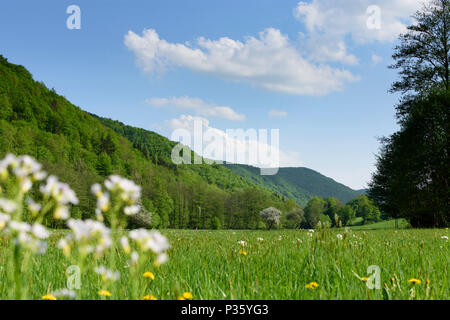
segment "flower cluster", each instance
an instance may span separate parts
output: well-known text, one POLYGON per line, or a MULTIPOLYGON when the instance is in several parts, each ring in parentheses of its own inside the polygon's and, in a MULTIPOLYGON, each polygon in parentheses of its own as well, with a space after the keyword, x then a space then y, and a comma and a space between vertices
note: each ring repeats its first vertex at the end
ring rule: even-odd
POLYGON ((120 273, 117 271, 113 271, 109 269, 108 269, 104 266, 99 266, 94 269, 95 273, 99 274, 104 282, 112 281, 113 282, 119 280, 120 276, 120 273))
POLYGON ((67 257, 70 253, 72 248, 76 247, 80 252, 81 254, 85 256, 92 253, 97 257, 101 256, 112 244, 111 236, 110 235, 111 231, 103 223, 89 219, 87 220, 79 220, 71 219, 66 223, 72 232, 58 242, 58 247, 63 250, 64 253, 67 257))
POLYGON ((33 182, 44 180, 46 176, 45 172, 40 169, 42 168, 41 164, 36 161, 31 157, 26 155, 24 156, 17 157, 9 153, 4 159, 0 161, 0 180, 4 181, 12 176, 19 182, 20 190, 23 194, 27 192, 32 188, 33 182))
MULTIPOLYGON (((53 217, 58 220, 66 220, 70 218, 70 215, 68 205, 72 204, 76 206, 79 202, 74 191, 66 184, 58 181, 57 177, 53 176, 49 176, 47 179, 46 184, 41 186, 40 190, 44 197, 44 199, 54 204, 53 217)), ((31 206, 35 203, 31 202, 31 206)))
POLYGON ((43 226, 37 223, 31 225, 25 222, 11 220, 8 224, 5 230, 7 234, 11 235, 14 240, 15 244, 23 248, 30 250, 35 253, 45 254, 47 247, 47 242, 45 241, 50 235, 49 231, 43 226))
POLYGON ((138 204, 141 194, 141 188, 132 181, 116 175, 111 175, 104 183, 103 187, 99 184, 94 184, 91 189, 91 191, 97 199, 96 215, 98 220, 103 221, 103 215, 109 213, 110 215, 110 223, 121 222, 118 217, 122 216, 122 212, 125 216, 130 216, 138 214, 141 209, 140 205, 138 204))
POLYGON ((126 254, 130 254, 132 264, 136 264, 139 258, 139 254, 152 253, 156 255, 155 265, 160 265, 166 262, 168 258, 166 251, 170 248, 170 246, 166 238, 157 231, 151 231, 144 229, 136 229, 130 231, 128 237, 124 236, 121 239, 121 245, 123 249, 126 254), (134 250, 131 250, 133 246, 134 250))
MULTIPOLYGON (((122 278, 120 273, 110 268, 117 268, 117 264, 122 262, 118 249, 122 248, 125 256, 129 258, 133 266, 130 272, 134 275, 143 273, 141 269, 150 259, 157 267, 168 260, 167 252, 170 246, 166 238, 158 232, 141 229, 129 231, 124 230, 127 225, 127 218, 140 212, 141 208, 140 204, 141 188, 132 181, 116 175, 109 176, 103 185, 96 184, 90 189, 97 199, 96 220, 80 220, 71 218, 70 211, 72 205, 77 205, 79 201, 74 191, 66 184, 59 181, 57 177, 47 174, 36 160, 28 156, 17 157, 10 154, 0 161, 0 235, 6 234, 8 238, 9 250, 6 251, 6 265, 11 260, 13 268, 7 270, 7 281, 11 281, 10 286, 18 300, 22 297, 24 283, 20 276, 22 271, 27 272, 33 254, 45 254, 48 245, 46 241, 50 236, 50 232, 42 222, 62 220, 69 230, 58 242, 57 246, 70 261, 85 272, 97 273, 101 279, 99 295, 104 298, 118 295, 117 285, 105 288, 122 278), (88 260, 95 261, 96 268, 88 267, 88 260), (103 215, 107 219, 108 227, 103 222, 103 215), (102 265, 105 261, 109 263, 109 268, 102 265), (3 187, 7 188, 8 192, 4 192, 3 187)), ((41 297, 46 300, 66 299, 83 298, 83 290, 78 293, 68 289, 61 289, 56 291, 50 291, 41 297)), ((136 292, 143 292, 148 289, 149 279, 155 279, 154 273, 148 271, 143 274, 145 281, 140 277, 128 277, 136 292)), ((148 299, 156 299, 150 293, 148 299)))

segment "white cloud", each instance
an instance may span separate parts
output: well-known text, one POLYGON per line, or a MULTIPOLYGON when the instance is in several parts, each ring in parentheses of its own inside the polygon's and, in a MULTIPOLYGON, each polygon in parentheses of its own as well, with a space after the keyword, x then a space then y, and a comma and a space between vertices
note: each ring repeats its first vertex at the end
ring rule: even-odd
POLYGON ((279 117, 277 118, 282 118, 286 117, 288 113, 287 112, 283 110, 271 109, 268 113, 269 117, 274 118, 279 117))
POLYGON ((308 51, 308 56, 310 60, 318 62, 340 62, 344 64, 353 66, 359 64, 359 59, 354 55, 347 52, 347 46, 344 40, 331 36, 323 34, 311 34, 305 40, 306 48, 308 51))
MULTIPOLYGON (((280 150, 276 144, 272 143, 271 138, 266 141, 261 140, 257 137, 233 135, 228 130, 224 131, 211 126, 209 120, 205 118, 188 115, 182 115, 178 118, 172 119, 165 122, 166 127, 175 132, 176 130, 183 129, 190 133, 191 139, 187 141, 181 141, 197 153, 209 159, 245 164, 261 167, 297 167, 302 165, 297 152, 285 152, 280 150), (255 154, 259 154, 260 150, 267 150, 267 152, 278 155, 279 160, 276 161, 276 165, 272 164, 268 166, 266 162, 261 162, 261 158, 255 157, 255 154), (230 161, 229 154, 225 153, 226 145, 234 146, 233 150, 235 157, 230 161), (213 146, 225 152, 219 154, 213 152, 211 146, 213 146), (196 122, 202 128, 201 132, 195 129, 196 122), (209 138, 212 136, 220 137, 220 141, 209 138), (201 141, 202 147, 195 143, 195 141, 201 141), (214 144, 214 142, 218 143, 221 145, 214 144)), ((176 137, 177 133, 168 138, 178 141, 176 137)), ((270 129, 268 133, 270 137, 270 129)))
POLYGON ((407 23, 411 22, 410 17, 420 6, 421 1, 415 0, 313 0, 309 2, 300 1, 294 10, 294 14, 305 26, 308 32, 303 35, 309 54, 310 60, 321 62, 340 62, 347 65, 356 65, 360 62, 354 55, 347 52, 348 42, 351 41, 358 45, 376 42, 391 42, 397 39, 399 34, 405 32, 407 23), (377 12, 379 12, 380 28, 374 28, 371 18, 378 19, 377 12), (374 8, 379 11, 368 10, 369 7, 374 8))
POLYGON ((188 44, 172 43, 160 38, 156 31, 152 29, 144 30, 142 36, 130 31, 125 37, 125 45, 134 52, 139 66, 149 73, 165 71, 168 67, 182 67, 195 71, 222 77, 231 80, 244 82, 273 91, 292 94, 305 95, 324 95, 336 91, 342 90, 347 83, 360 79, 347 70, 336 68, 323 64, 314 64, 302 55, 290 42, 287 36, 276 29, 269 28, 259 33, 259 37, 247 37, 243 42, 225 37, 215 40, 211 40, 201 37, 197 39, 195 48, 188 44))
POLYGON ((371 59, 371 60, 373 64, 373 65, 377 65, 379 63, 383 60, 383 58, 375 54, 372 54, 371 59))
POLYGON ((182 97, 160 98, 151 98, 146 100, 146 102, 154 106, 161 107, 168 107, 180 110, 191 110, 195 111, 197 115, 201 116, 210 117, 214 117, 226 119, 234 121, 245 121, 245 115, 239 114, 230 107, 228 106, 218 106, 212 103, 208 103, 203 100, 199 98, 195 98, 184 96, 182 97))
POLYGON ((356 1, 352 0, 314 0, 308 3, 300 1, 294 11, 294 15, 303 22, 310 33, 321 33, 341 38, 349 34, 356 43, 364 43, 376 41, 385 42, 390 42, 397 39, 398 35, 406 30, 406 22, 410 20, 410 16, 421 7, 421 1, 415 0, 360 0, 356 1), (367 12, 367 8, 371 6, 376 6, 380 8, 381 25, 379 29, 368 28, 367 23, 369 17, 374 14, 367 12))

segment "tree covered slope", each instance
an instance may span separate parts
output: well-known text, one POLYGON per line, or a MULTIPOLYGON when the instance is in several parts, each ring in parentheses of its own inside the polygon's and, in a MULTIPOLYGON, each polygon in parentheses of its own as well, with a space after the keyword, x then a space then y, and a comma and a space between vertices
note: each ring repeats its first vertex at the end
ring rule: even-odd
POLYGON ((257 227, 258 219, 258 212, 266 206, 272 205, 284 210, 284 201, 272 191, 255 185, 222 166, 194 165, 176 166, 170 163, 170 152, 174 143, 155 133, 124 125, 119 122, 101 118, 92 115, 75 106, 42 83, 35 81, 32 76, 24 67, 10 63, 0 55, 0 158, 4 157, 6 153, 29 154, 42 163, 47 171, 58 176, 63 181, 69 183, 76 192, 80 200, 80 206, 74 209, 74 214, 85 218, 93 215, 95 200, 90 193, 90 186, 111 174, 118 174, 131 179, 143 187, 143 205, 154 214, 154 226, 181 228, 205 228, 218 227, 251 228, 257 227), (247 206, 239 205, 246 197, 250 200, 247 206), (249 194, 255 198, 251 202, 249 194))
POLYGON ((310 169, 301 167, 295 168, 280 168, 277 174, 272 176, 260 176, 260 168, 244 165, 237 164, 227 165, 227 167, 237 174, 254 183, 265 187, 293 200, 302 205, 306 205, 307 201, 314 196, 318 196, 323 198, 332 197, 338 198, 345 203, 362 193, 337 182, 330 178, 310 169))
POLYGON ((289 198, 303 205, 313 195, 325 197, 334 196, 344 201, 349 199, 357 193, 309 169, 301 168, 291 168, 281 169, 278 175, 270 177, 259 176, 258 169, 246 166, 200 165, 175 165, 169 160, 174 142, 153 132, 129 126, 122 123, 87 113, 41 83, 34 80, 31 74, 22 66, 10 63, 0 55, 0 159, 7 153, 28 154, 39 160, 47 170, 72 186, 80 199, 80 206, 73 211, 84 218, 92 216, 95 202, 89 191, 92 184, 101 181, 107 176, 114 173, 130 178, 143 187, 143 205, 154 214, 154 226, 181 228, 256 228, 260 224, 259 211, 271 205, 285 212, 292 209, 293 203, 289 198))

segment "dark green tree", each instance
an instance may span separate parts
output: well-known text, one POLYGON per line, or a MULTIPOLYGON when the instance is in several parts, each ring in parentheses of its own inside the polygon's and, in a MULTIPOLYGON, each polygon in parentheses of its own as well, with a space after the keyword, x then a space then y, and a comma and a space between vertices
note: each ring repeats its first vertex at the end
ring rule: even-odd
POLYGON ((400 92, 408 97, 410 95, 426 92, 432 88, 440 88, 449 89, 449 67, 450 13, 448 0, 432 0, 423 5, 423 9, 415 13, 413 17, 416 23, 408 27, 408 31, 400 36, 400 44, 396 46, 393 56, 395 63, 389 67, 399 70, 400 79, 392 84, 391 92, 400 92))
POLYGON ((349 225, 351 222, 355 217, 355 212, 353 208, 349 205, 346 205, 339 208, 337 213, 339 217, 340 221, 342 221, 342 224, 345 226, 349 225))
POLYGON ((325 208, 326 202, 322 199, 318 197, 314 197, 309 200, 307 205, 304 210, 306 223, 308 228, 313 228, 316 226, 319 221, 320 216, 322 215, 325 210, 325 208))

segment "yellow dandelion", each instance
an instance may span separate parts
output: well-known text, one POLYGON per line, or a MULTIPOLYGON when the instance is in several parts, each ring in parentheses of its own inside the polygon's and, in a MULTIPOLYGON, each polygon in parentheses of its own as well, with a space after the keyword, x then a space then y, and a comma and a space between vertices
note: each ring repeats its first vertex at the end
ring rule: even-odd
POLYGON ((176 299, 179 300, 185 300, 185 298, 181 296, 180 296, 176 299))
POLYGON ((42 300, 57 300, 56 297, 51 294, 47 294, 43 296, 42 295, 42 300))
POLYGON ((366 282, 370 279, 367 277, 363 277, 360 279, 364 282, 366 282))
POLYGON ((318 287, 319 287, 319 284, 315 282, 310 282, 310 283, 305 285, 305 288, 313 290, 318 287))
POLYGON ((144 278, 147 278, 153 280, 155 279, 155 275, 151 272, 145 272, 143 275, 144 278))
POLYGON ((154 296, 149 294, 147 296, 146 294, 143 298, 142 296, 142 300, 156 300, 158 299, 154 296))
POLYGON ((409 279, 408 282, 412 284, 421 284, 421 280, 420 279, 412 278, 413 279, 409 279))
POLYGON ((238 253, 241 255, 246 256, 247 256, 247 252, 241 249, 240 249, 238 253))
POLYGON ((183 298, 189 300, 193 298, 193 295, 189 292, 184 292, 183 294, 183 298))
POLYGON ((99 292, 98 290, 98 294, 101 296, 103 296, 110 297, 111 295, 111 293, 107 290, 100 290, 99 292))

